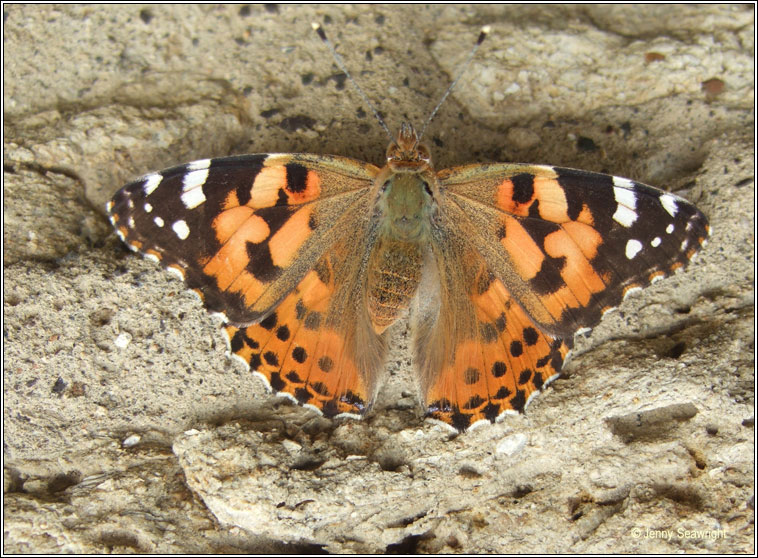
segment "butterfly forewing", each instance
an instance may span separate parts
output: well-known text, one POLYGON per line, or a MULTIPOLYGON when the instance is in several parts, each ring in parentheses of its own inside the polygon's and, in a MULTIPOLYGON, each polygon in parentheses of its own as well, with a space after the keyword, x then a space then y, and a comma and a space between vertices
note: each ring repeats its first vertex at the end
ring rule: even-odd
POLYGON ((461 167, 439 172, 443 191, 461 208, 476 230, 482 253, 494 272, 539 328, 558 336, 569 339, 578 329, 595 326, 604 313, 616 306, 631 289, 643 287, 682 268, 702 246, 710 232, 706 217, 690 203, 676 196, 630 180, 601 174, 556 167, 513 164, 492 164, 461 167))
POLYGON ((328 240, 341 216, 367 195, 377 167, 345 158, 302 155, 260 154, 198 161, 148 175, 126 186, 116 194, 108 208, 113 224, 121 238, 133 249, 143 253, 186 279, 187 285, 201 295, 210 310, 223 313, 234 324, 249 324, 260 320, 290 292, 329 247, 328 240))

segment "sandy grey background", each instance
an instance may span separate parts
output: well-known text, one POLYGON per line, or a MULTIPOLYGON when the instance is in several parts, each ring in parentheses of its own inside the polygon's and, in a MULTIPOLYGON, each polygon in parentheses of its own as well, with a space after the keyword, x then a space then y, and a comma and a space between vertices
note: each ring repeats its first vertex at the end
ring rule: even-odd
POLYGON ((4 546, 6 552, 556 552, 754 552, 754 230, 754 6, 643 6, 100 6, 4 5, 4 407, 4 546), (361 85, 394 129, 406 118, 420 125, 431 112, 484 23, 494 28, 469 70, 428 130, 437 168, 478 161, 538 162, 608 172, 666 188, 692 200, 710 217, 714 232, 710 243, 690 269, 632 298, 584 339, 566 375, 532 403, 526 414, 457 437, 423 420, 414 393, 406 326, 398 325, 387 382, 372 413, 363 421, 333 422, 266 395, 259 381, 228 360, 219 327, 176 280, 124 249, 108 229, 102 205, 123 183, 143 173, 198 158, 236 153, 301 151, 344 155, 380 163, 388 140, 309 26, 321 21, 361 85))

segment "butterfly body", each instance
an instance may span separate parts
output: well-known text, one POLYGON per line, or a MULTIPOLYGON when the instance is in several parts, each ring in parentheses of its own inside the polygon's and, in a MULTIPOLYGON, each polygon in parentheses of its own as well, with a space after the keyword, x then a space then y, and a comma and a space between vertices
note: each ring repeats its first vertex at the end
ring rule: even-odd
POLYGON ((375 187, 380 191, 374 211, 379 230, 377 241, 371 249, 366 281, 366 301, 375 332, 381 334, 406 311, 421 282, 424 262, 428 259, 435 209, 434 192, 439 190, 428 156, 423 159, 418 154, 428 152, 423 145, 419 150, 416 134, 412 127, 406 123, 398 136, 398 144, 391 144, 387 154, 388 164, 377 176, 375 187))
POLYGON ((198 161, 149 175, 122 188, 107 207, 117 234, 130 246, 179 274, 212 311, 224 313, 231 353, 267 381, 273 390, 330 416, 365 414, 379 389, 389 338, 388 328, 410 308, 414 333, 413 348, 418 383, 428 416, 460 430, 525 408, 530 398, 559 374, 577 331, 592 327, 628 294, 684 267, 710 234, 707 219, 693 205, 673 195, 627 179, 557 167, 519 164, 479 164, 434 171, 429 152, 410 125, 404 125, 389 147, 383 168, 347 158, 306 154, 261 154, 198 161))

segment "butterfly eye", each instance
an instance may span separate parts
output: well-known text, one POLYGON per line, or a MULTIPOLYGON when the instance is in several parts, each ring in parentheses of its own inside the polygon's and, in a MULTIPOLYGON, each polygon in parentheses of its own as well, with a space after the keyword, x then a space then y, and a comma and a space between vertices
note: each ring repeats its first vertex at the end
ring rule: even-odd
POLYGON ((418 159, 427 163, 431 161, 431 155, 429 150, 426 145, 420 143, 417 147, 418 159))
POLYGON ((388 162, 400 159, 399 152, 399 148, 395 143, 391 143, 388 147, 386 153, 386 158, 388 162))

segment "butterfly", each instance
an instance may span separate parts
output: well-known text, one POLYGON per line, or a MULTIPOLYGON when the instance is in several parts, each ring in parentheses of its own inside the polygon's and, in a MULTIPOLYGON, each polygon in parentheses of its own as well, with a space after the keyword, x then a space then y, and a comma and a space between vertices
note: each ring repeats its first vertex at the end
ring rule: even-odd
POLYGON ((460 431, 524 409, 532 397, 559 375, 578 333, 594 326, 629 294, 684 268, 709 237, 709 221, 697 208, 680 197, 628 179, 554 166, 505 163, 474 164, 435 171, 429 150, 412 125, 405 123, 389 145, 383 167, 344 157, 312 154, 257 154, 199 160, 144 176, 120 189, 106 207, 116 233, 129 246, 182 278, 211 311, 223 314, 231 354, 264 379, 272 390, 328 416, 362 416, 370 409, 380 387, 392 324, 410 312, 416 377, 427 416, 460 431))

